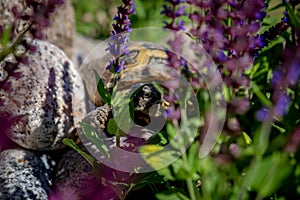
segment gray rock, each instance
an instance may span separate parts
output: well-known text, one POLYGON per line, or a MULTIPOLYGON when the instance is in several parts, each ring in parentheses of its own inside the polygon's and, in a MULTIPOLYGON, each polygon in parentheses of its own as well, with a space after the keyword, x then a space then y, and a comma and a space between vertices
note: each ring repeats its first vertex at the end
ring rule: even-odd
POLYGON ((98 186, 99 188, 100 183, 97 179, 94 173, 91 165, 79 154, 74 150, 70 150, 65 154, 64 154, 58 165, 55 180, 55 194, 56 198, 63 200, 68 199, 76 200, 83 199, 89 199, 96 193, 98 186))
POLYGON ((85 94, 83 82, 75 67, 62 50, 47 42, 43 41, 34 41, 33 43, 37 48, 36 53, 28 53, 29 65, 19 64, 17 68, 9 70, 9 65, 4 68, 10 72, 6 80, 0 84, 0 133, 5 133, 15 142, 21 146, 29 149, 38 150, 49 150, 58 149, 63 147, 62 139, 67 137, 71 139, 76 131, 77 123, 85 116, 86 112, 85 94))
POLYGON ((50 176, 53 170, 54 163, 47 155, 43 154, 37 154, 26 150, 18 149, 11 149, 0 152, 0 199, 4 200, 8 199, 21 200, 34 200, 47 200, 50 191, 50 187, 52 183, 50 176))

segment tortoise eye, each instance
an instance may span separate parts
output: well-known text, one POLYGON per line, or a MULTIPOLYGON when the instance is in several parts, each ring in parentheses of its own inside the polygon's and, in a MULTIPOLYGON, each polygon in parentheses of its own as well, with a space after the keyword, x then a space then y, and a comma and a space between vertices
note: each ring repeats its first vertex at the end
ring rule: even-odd
POLYGON ((150 87, 148 85, 144 85, 146 86, 143 86, 142 90, 144 93, 144 97, 150 97, 152 92, 150 87))

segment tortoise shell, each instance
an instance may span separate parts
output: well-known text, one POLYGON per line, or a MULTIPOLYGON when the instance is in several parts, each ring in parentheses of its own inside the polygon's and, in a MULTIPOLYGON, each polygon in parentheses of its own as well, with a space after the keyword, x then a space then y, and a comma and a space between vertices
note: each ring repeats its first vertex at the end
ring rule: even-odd
MULTIPOLYGON (((149 83, 153 81, 165 81, 171 79, 171 70, 168 66, 168 50, 160 45, 158 44, 146 42, 130 42, 127 47, 128 53, 121 55, 117 58, 119 62, 124 61, 126 68, 122 73, 118 80, 118 90, 124 90, 129 87, 136 84, 149 83)), ((80 72, 84 81, 87 92, 89 97, 92 102, 98 106, 103 105, 103 101, 97 91, 95 76, 93 69, 96 70, 100 77, 103 81, 106 88, 110 89, 112 88, 113 78, 114 74, 107 70, 106 69, 112 57, 109 52, 105 52, 100 55, 96 58, 92 60, 85 60, 81 66, 80 72)))

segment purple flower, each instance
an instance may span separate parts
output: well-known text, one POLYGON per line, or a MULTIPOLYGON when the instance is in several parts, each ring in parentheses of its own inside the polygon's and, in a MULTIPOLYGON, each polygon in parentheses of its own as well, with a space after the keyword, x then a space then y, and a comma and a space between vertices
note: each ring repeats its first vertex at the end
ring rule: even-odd
POLYGON ((118 11, 116 15, 113 19, 115 21, 112 25, 113 30, 112 30, 110 39, 111 41, 106 49, 108 51, 115 57, 115 59, 111 60, 109 64, 106 68, 106 69, 111 71, 113 73, 120 73, 124 70, 126 69, 125 63, 122 61, 123 62, 118 62, 117 57, 118 57, 123 54, 127 54, 128 53, 126 44, 128 41, 128 35, 124 32, 130 32, 132 31, 131 27, 131 23, 129 18, 130 14, 135 14, 135 7, 134 0, 122 0, 123 4, 123 5, 118 7, 118 11), (125 34, 120 34, 123 33, 125 34))
MULTIPOLYGON (((190 0, 187 3, 194 7, 194 11, 188 15, 193 24, 193 28, 189 32, 201 41, 205 49, 211 56, 216 63, 216 64, 223 65, 227 74, 222 76, 232 76, 238 72, 236 71, 242 71, 249 67, 252 64, 253 60, 249 55, 253 55, 252 51, 262 46, 263 44, 260 38, 256 34, 260 27, 260 23, 265 16, 265 9, 266 5, 264 0, 242 1, 227 0, 217 1, 195 1, 190 0), (232 23, 228 24, 227 20, 232 20, 232 23), (227 54, 222 54, 219 52, 230 52, 227 54)), ((240 85, 236 85, 236 87, 240 87, 240 85)))
POLYGON ((293 64, 292 62, 288 73, 287 74, 287 81, 288 79, 291 85, 296 85, 297 82, 299 78, 300 74, 300 63, 293 62, 293 64))
POLYGON ((289 20, 289 16, 287 12, 282 13, 284 14, 284 18, 283 16, 282 21, 286 23, 289 22, 290 18, 289 20))
POLYGON ((299 70, 300 62, 300 47, 293 45, 288 45, 283 53, 283 64, 280 66, 273 72, 273 76, 271 80, 271 89, 272 87, 271 99, 274 105, 271 112, 274 116, 272 117, 280 117, 284 116, 287 112, 287 108, 290 102, 290 98, 287 94, 287 88, 292 88, 299 83, 300 73, 300 68, 299 70))
POLYGON ((269 112, 270 111, 266 108, 262 108, 256 113, 256 117, 260 122, 261 120, 261 122, 265 120, 269 112))
POLYGON ((289 105, 290 100, 289 96, 285 95, 287 94, 282 94, 277 101, 275 106, 274 107, 275 115, 280 116, 282 116, 286 114, 287 108, 288 103, 289 105))
POLYGON ((167 2, 172 5, 169 6, 165 5, 163 5, 163 9, 161 12, 161 14, 163 14, 171 20, 170 22, 164 21, 165 25, 164 28, 170 29, 175 31, 184 30, 184 23, 181 19, 177 20, 179 17, 186 15, 186 6, 179 4, 186 2, 182 0, 165 0, 165 2, 167 2))
POLYGON ((173 107, 171 107, 167 109, 164 114, 164 117, 169 119, 172 120, 176 120, 180 119, 181 115, 180 110, 180 108, 176 108, 176 109, 173 107))
POLYGON ((300 144, 300 129, 299 125, 293 133, 292 133, 290 138, 287 144, 286 145, 285 150, 292 153, 296 153, 299 148, 300 144))

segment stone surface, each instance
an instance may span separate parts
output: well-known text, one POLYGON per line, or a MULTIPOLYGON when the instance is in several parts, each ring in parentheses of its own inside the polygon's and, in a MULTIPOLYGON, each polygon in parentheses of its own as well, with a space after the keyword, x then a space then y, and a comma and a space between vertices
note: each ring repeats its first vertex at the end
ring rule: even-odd
POLYGON ((86 115, 86 108, 84 88, 82 80, 75 67, 62 50, 47 42, 43 41, 34 41, 34 44, 37 48, 37 52, 28 54, 29 65, 19 64, 18 68, 12 68, 7 61, 5 69, 10 73, 6 80, 0 83, 0 134, 5 133, 15 142, 23 147, 38 150, 49 150, 63 148, 62 139, 66 137, 73 137, 77 123, 86 115))
POLYGON ((72 59, 74 64, 79 67, 88 55, 97 45, 101 43, 101 41, 83 36, 77 33, 78 34, 75 34, 73 49, 73 59, 72 59))
MULTIPOLYGON (((55 13, 51 14, 50 20, 52 24, 44 30, 45 38, 47 41, 54 44, 63 50, 68 56, 68 57, 72 59, 73 53, 73 44, 75 32, 75 22, 74 9, 72 5, 72 0, 65 0, 64 4, 56 9, 55 13)), ((12 8, 15 7, 21 12, 29 13, 33 10, 27 7, 25 0, 0 0, 0 24, 3 26, 11 25, 14 21, 16 24, 16 33, 21 32, 29 24, 23 20, 18 20, 16 22, 13 16, 12 8)))
POLYGON ((75 33, 76 29, 75 22, 75 15, 71 0, 64 0, 65 4, 60 7, 58 7, 55 13, 51 15, 51 19, 52 23, 50 27, 46 28, 44 32, 46 36, 46 40, 49 42, 54 44, 65 52, 70 59, 72 59, 73 55, 73 49, 75 33))
POLYGON ((53 170, 54 163, 47 155, 43 154, 37 154, 26 150, 18 149, 11 149, 0 152, 0 199, 5 200, 11 199, 20 200, 47 200, 50 191, 50 187, 52 183, 50 176, 53 170))
POLYGON ((58 165, 55 180, 55 189, 51 196, 54 199, 66 200, 69 199, 75 200, 86 199, 91 199, 97 193, 97 189, 100 185, 100 181, 97 180, 93 172, 92 166, 79 154, 74 150, 70 150, 65 154, 64 154, 61 160, 58 165))

